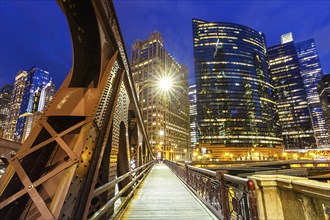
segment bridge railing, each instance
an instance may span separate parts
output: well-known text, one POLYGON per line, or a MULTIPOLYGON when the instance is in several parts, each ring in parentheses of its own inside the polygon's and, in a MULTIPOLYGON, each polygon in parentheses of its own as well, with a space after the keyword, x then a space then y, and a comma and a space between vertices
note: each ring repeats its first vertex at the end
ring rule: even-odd
POLYGON ((297 219, 301 220, 316 219, 329 219, 330 197, 330 184, 325 182, 321 182, 302 177, 289 176, 285 175, 254 175, 250 177, 256 184, 256 192, 258 203, 258 208, 260 219, 273 219, 275 215, 277 220, 288 219, 297 219))
POLYGON ((150 162, 139 167, 115 179, 114 180, 96 188, 94 191, 93 197, 99 196, 103 193, 109 192, 115 185, 128 178, 132 178, 130 182, 122 189, 118 192, 104 205, 98 210, 89 218, 94 220, 99 219, 103 216, 110 210, 114 207, 114 205, 119 198, 121 200, 121 204, 114 211, 110 219, 115 219, 123 210, 128 202, 134 194, 135 191, 151 169, 155 161, 150 161, 150 162), (128 190, 130 191, 128 195, 123 199, 123 194, 128 190))
POLYGON ((164 161, 180 179, 186 183, 186 184, 195 194, 219 219, 238 219, 245 220, 249 219, 258 220, 258 216, 255 192, 255 187, 253 181, 246 179, 229 175, 224 172, 218 172, 192 166, 178 162, 164 161))

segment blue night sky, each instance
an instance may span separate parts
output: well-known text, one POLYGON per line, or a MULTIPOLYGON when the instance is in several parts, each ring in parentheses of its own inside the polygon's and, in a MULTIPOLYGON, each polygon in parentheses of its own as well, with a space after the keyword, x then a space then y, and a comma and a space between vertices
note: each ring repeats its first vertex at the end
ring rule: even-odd
MULTIPOLYGON (((330 73, 329 63, 330 59, 330 0, 298 1, 274 1, 270 0, 258 1, 232 1, 228 0, 210 1, 193 1, 183 0, 179 1, 171 0, 164 1, 158 0, 115 0, 114 2, 129 56, 130 58, 130 46, 137 39, 145 40, 154 30, 160 31, 165 41, 165 47, 178 62, 188 66, 190 83, 194 81, 192 30, 191 18, 196 18, 213 21, 237 23, 248 26, 258 31, 265 33, 268 46, 272 46, 280 43, 280 35, 292 31, 295 42, 297 42, 311 38, 315 39, 324 73, 330 73)), ((8 83, 13 83, 15 76, 19 70, 29 70, 34 64, 51 72, 57 88, 59 87, 72 66, 72 51, 69 30, 64 16, 55 1, 34 1, 0 0, 0 87, 8 83)))

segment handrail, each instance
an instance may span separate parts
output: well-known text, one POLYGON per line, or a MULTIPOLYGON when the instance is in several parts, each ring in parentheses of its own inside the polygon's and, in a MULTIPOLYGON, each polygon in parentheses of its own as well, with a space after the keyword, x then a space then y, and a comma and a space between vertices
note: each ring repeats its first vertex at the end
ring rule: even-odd
POLYGON ((233 219, 243 219, 258 220, 258 213, 254 182, 250 180, 230 175, 220 171, 214 171, 196 167, 178 162, 166 161, 165 162, 172 170, 196 195, 218 218, 226 220, 233 219))
MULTIPOLYGON (((121 197, 122 194, 132 187, 132 185, 138 181, 147 171, 149 171, 152 166, 154 162, 155 161, 152 161, 148 163, 141 166, 134 170, 127 173, 108 183, 96 189, 93 196, 95 196, 99 195, 108 190, 116 184, 120 182, 126 178, 130 175, 147 166, 147 168, 142 171, 138 176, 135 176, 133 180, 132 180, 121 190, 112 198, 98 210, 88 219, 95 220, 101 218, 106 212, 109 208, 113 206, 117 200, 121 197)), ((133 191, 134 190, 138 187, 133 187, 133 191)), ((140 184, 141 182, 137 183, 140 184)))
MULTIPOLYGON (((228 181, 239 184, 247 184, 248 180, 248 179, 243 178, 226 174, 224 174, 224 178, 227 182, 228 181)), ((216 171, 209 170, 202 168, 195 167, 191 165, 187 165, 187 167, 191 170, 197 171, 202 174, 205 174, 209 176, 216 177, 216 171)), ((178 165, 184 166, 185 164, 177 162, 178 165)))
POLYGON ((216 176, 216 172, 214 171, 201 168, 195 167, 191 165, 183 164, 185 163, 175 162, 176 164, 184 167, 187 166, 189 169, 194 170, 203 174, 204 174, 214 177, 216 176))
POLYGON ((224 176, 224 180, 234 183, 243 185, 246 184, 247 184, 248 180, 248 179, 243 178, 235 176, 234 176, 227 174, 222 175, 224 176))
POLYGON ((205 174, 212 177, 216 177, 216 172, 214 171, 201 168, 196 167, 189 165, 186 166, 191 170, 197 171, 202 174, 205 174))
POLYGON ((119 177, 114 180, 103 185, 94 190, 93 198, 99 195, 108 190, 116 184, 120 182, 132 174, 153 163, 154 163, 154 161, 150 161, 150 162, 139 167, 134 170, 131 171, 119 177))

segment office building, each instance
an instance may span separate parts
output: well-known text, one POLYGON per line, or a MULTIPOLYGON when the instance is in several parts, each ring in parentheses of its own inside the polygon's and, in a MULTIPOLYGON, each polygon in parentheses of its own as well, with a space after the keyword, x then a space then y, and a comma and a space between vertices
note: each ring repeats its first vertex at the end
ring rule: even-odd
MULTIPOLYGON (((222 22, 211 22, 195 19, 193 19, 193 35, 195 66, 195 73, 197 97, 197 117, 199 129, 199 147, 215 150, 223 148, 272 148, 282 146, 282 140, 279 136, 279 129, 276 117, 276 106, 273 97, 273 88, 269 74, 266 56, 266 46, 264 34, 242 25, 222 22)), ((252 151, 244 152, 237 157, 251 156, 252 151)))
POLYGON ((26 76, 27 76, 27 72, 25 71, 19 71, 15 78, 15 80, 12 94, 9 115, 8 115, 4 130, 3 138, 8 140, 15 141, 14 136, 16 129, 16 125, 18 120, 22 98, 24 92, 26 76))
POLYGON ((313 129, 317 147, 325 147, 328 143, 328 138, 329 134, 326 126, 322 109, 318 92, 317 87, 321 81, 323 74, 315 44, 314 39, 309 39, 295 44, 296 50, 298 55, 300 67, 300 73, 303 80, 305 89, 307 96, 307 101, 311 117, 313 129))
MULTIPOLYGON (((318 86, 318 91, 320 99, 321 105, 323 112, 324 118, 328 131, 330 131, 330 74, 327 74, 322 77, 321 81, 318 86)), ((330 143, 330 137, 328 137, 328 143, 330 143)))
POLYGON ((3 86, 0 93, 0 138, 4 137, 3 136, 3 132, 8 115, 9 117, 10 111, 10 103, 13 89, 13 85, 8 84, 4 86, 3 86))
POLYGON ((33 93, 29 103, 30 107, 29 106, 30 111, 25 114, 26 119, 24 127, 23 136, 22 140, 24 141, 27 138, 31 131, 34 126, 37 122, 41 116, 45 108, 51 101, 55 92, 55 86, 53 82, 49 81, 45 86, 37 88, 37 90, 33 93))
POLYGON ((32 113, 34 109, 32 108, 38 108, 35 106, 38 106, 34 100, 39 99, 40 92, 51 80, 49 72, 38 67, 34 66, 29 70, 27 72, 26 78, 24 84, 24 89, 21 100, 19 112, 19 116, 17 120, 16 130, 14 136, 14 141, 19 142, 25 141, 23 139, 24 129, 27 117, 26 116, 32 113))
POLYGON ((286 34, 281 37, 282 44, 273 46, 268 49, 269 67, 276 93, 276 98, 283 138, 285 147, 290 149, 303 148, 310 148, 321 147, 327 144, 327 139, 328 135, 317 91, 317 86, 322 76, 322 72, 316 50, 314 40, 309 40, 294 44, 292 33, 289 40, 286 34))
POLYGON ((197 114, 197 104, 196 89, 196 85, 192 85, 190 86, 189 87, 189 98, 190 106, 189 110, 190 112, 190 123, 191 141, 191 148, 193 151, 198 143, 198 133, 197 114))
POLYGON ((190 145, 189 105, 188 92, 188 79, 187 68, 177 63, 171 55, 165 50, 163 40, 159 32, 154 32, 144 41, 136 41, 132 46, 131 66, 133 77, 136 87, 142 113, 147 131, 148 136, 155 153, 158 158, 174 159, 179 160, 187 159, 190 145), (167 86, 167 91, 166 88, 161 89, 162 86, 167 86), (164 81, 166 85, 159 83, 164 81))

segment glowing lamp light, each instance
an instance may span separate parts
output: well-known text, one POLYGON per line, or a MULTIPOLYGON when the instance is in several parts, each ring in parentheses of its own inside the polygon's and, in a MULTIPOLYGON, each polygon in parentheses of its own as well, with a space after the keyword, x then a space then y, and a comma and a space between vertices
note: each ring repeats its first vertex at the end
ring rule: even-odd
POLYGON ((159 82, 159 88, 163 91, 169 91, 172 87, 173 82, 171 82, 173 81, 169 78, 164 77, 160 79, 159 82))

